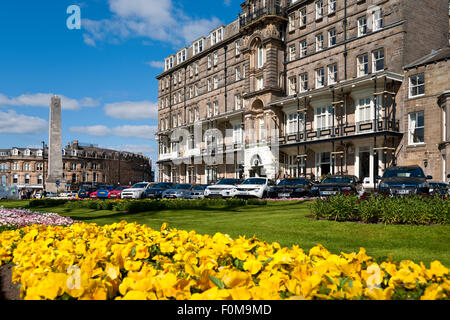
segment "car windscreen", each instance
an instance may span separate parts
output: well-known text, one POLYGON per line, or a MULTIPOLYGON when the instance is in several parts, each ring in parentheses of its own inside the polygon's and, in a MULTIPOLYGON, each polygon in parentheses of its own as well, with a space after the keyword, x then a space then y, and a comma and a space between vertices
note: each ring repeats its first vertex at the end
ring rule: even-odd
POLYGON ((241 184, 246 185, 262 185, 266 184, 266 179, 256 178, 250 178, 246 180, 241 184))
POLYGON ((114 190, 115 191, 122 191, 126 189, 128 189, 128 187, 119 187, 114 190))
POLYGON ((139 183, 137 184, 136 184, 131 188, 136 189, 140 189, 148 187, 146 186, 148 185, 143 183, 139 183))
POLYGON ((306 185, 309 183, 306 180, 302 179, 292 179, 288 180, 283 180, 278 183, 278 186, 293 186, 302 185, 306 185))
POLYGON ((183 190, 190 189, 191 187, 191 185, 187 184, 181 184, 174 186, 174 188, 172 189, 181 190, 179 189, 183 190))
POLYGON ((324 179, 326 180, 321 181, 323 182, 321 183, 336 183, 340 184, 343 183, 347 184, 349 183, 353 183, 355 182, 353 178, 349 177, 328 177, 324 179))
POLYGON ((399 168, 397 169, 388 169, 385 173, 383 177, 384 178, 394 178, 398 177, 411 178, 425 178, 425 174, 421 168, 399 168))
POLYGON ((208 185, 200 185, 195 187, 194 186, 193 190, 198 191, 205 190, 207 186, 208 185))
POLYGON ((236 179, 224 179, 220 180, 220 181, 215 184, 217 185, 236 185, 239 181, 236 179))
POLYGON ((160 183, 152 187, 152 189, 164 189, 169 188, 173 185, 169 183, 160 183))

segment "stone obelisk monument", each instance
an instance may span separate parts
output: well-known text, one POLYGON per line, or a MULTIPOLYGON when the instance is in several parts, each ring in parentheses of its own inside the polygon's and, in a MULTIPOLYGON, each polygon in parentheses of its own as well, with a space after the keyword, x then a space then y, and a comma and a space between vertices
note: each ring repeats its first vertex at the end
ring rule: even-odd
POLYGON ((62 138, 61 115, 61 99, 57 96, 52 96, 50 107, 49 128, 49 139, 48 162, 48 176, 46 180, 46 191, 56 193, 64 190, 63 173, 62 148, 62 138))

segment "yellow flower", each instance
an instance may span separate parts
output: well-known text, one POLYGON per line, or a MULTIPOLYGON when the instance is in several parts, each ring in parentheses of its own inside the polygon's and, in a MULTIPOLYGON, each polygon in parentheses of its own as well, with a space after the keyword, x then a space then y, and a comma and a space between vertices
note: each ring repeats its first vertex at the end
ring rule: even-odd
POLYGON ((424 295, 419 299, 424 300, 437 300, 446 299, 447 297, 442 287, 438 284, 434 283, 425 289, 425 292, 424 295))
POLYGON ((129 291, 123 298, 123 300, 147 300, 147 296, 146 293, 139 291, 132 290, 134 291, 129 291))
POLYGON ((242 287, 237 287, 230 290, 231 294, 233 300, 249 300, 251 299, 251 295, 248 288, 242 287))
POLYGON ((222 279, 223 282, 227 288, 232 288, 246 285, 250 279, 250 275, 247 273, 239 271, 233 271, 231 272, 226 274, 222 279))
POLYGON ((249 271, 252 275, 256 274, 262 269, 263 265, 260 261, 253 259, 248 259, 244 264, 244 270, 249 271))

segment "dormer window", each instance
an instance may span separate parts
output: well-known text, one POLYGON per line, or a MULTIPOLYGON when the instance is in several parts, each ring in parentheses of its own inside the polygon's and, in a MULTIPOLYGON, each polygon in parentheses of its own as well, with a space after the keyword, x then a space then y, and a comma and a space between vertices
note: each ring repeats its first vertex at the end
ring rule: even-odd
POLYGON ((203 38, 199 40, 195 42, 194 41, 193 48, 193 54, 196 55, 202 52, 203 52, 204 46, 204 38, 203 38))
POLYGON ((187 55, 187 49, 185 48, 183 49, 177 53, 177 64, 181 64, 182 62, 186 61, 187 55))
POLYGON ((18 156, 19 154, 19 150, 17 149, 13 149, 12 152, 13 157, 14 156, 18 156))
POLYGON ((37 150, 36 154, 38 157, 42 157, 43 155, 43 151, 41 150, 37 150))
POLYGON ((28 149, 27 148, 24 152, 24 155, 27 156, 31 156, 31 151, 28 149))
POLYGON ((72 150, 71 153, 71 155, 75 157, 75 155, 76 157, 78 153, 77 150, 72 150))
POLYGON ((63 148, 62 153, 62 155, 65 156, 66 154, 66 152, 63 148))
POLYGON ((222 41, 223 41, 224 32, 224 28, 222 26, 221 28, 214 30, 211 34, 211 46, 213 46, 218 43, 222 41))
POLYGON ((169 70, 169 69, 173 68, 174 64, 174 56, 172 56, 165 59, 165 71, 169 70))

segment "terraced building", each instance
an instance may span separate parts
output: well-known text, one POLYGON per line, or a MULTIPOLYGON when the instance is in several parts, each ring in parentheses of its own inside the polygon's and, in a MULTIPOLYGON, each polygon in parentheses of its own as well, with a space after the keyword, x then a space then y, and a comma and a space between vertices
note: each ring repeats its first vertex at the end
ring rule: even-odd
MULTIPOLYGON (((421 85, 421 78, 412 78, 410 65, 433 51, 448 47, 449 21, 449 0, 248 0, 241 4, 241 13, 235 21, 218 27, 165 59, 165 71, 157 77, 159 83, 158 180, 163 181, 198 183, 210 183, 226 177, 266 176, 275 180, 281 175, 320 177, 327 174, 354 174, 372 185, 385 168, 393 164, 411 163, 424 164, 422 153, 408 156, 419 144, 434 155, 438 147, 432 143, 426 144, 443 124, 442 113, 436 112, 427 117, 423 126, 421 120, 408 115, 407 102, 421 85), (423 142, 409 137, 423 132, 423 142)), ((450 171, 446 170, 443 155, 431 166, 425 166, 426 173, 443 180, 450 171)), ((450 89, 449 72, 424 87, 426 95, 433 85, 443 92, 450 89)), ((439 106, 423 105, 424 113, 439 106)))

